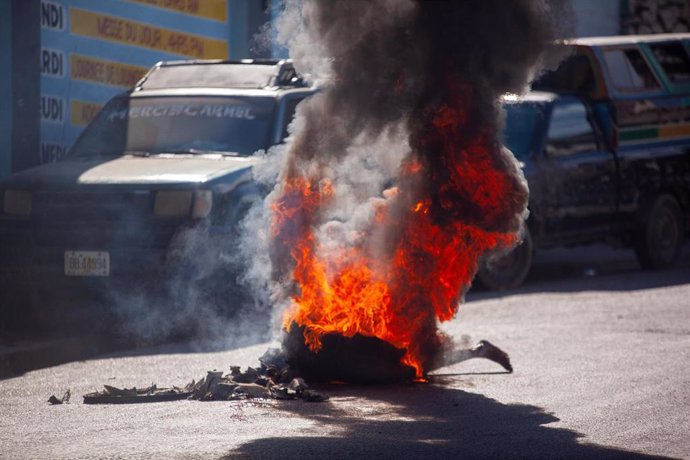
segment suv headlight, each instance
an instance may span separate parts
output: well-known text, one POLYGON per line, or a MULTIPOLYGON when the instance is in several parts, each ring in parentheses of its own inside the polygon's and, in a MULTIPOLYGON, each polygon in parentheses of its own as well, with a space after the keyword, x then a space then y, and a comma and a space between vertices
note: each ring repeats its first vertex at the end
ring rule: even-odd
POLYGON ((32 197, 31 192, 9 189, 4 191, 3 198, 3 212, 12 215, 16 215, 27 216, 31 214, 32 206, 32 197))
POLYGON ((185 217, 190 216, 194 218, 204 218, 210 214, 212 207, 212 202, 213 196, 211 190, 181 191, 171 191, 160 191, 156 192, 154 203, 154 214, 159 217, 185 217))
POLYGON ((213 193, 209 190, 198 190, 194 192, 194 200, 192 208, 192 218, 204 218, 208 216, 211 212, 213 203, 213 193))

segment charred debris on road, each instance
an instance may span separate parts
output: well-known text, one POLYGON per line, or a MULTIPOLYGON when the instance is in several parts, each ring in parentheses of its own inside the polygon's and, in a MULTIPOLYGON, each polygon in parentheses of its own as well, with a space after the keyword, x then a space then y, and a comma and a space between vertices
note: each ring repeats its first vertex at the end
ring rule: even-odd
MULTIPOLYGON (((403 352, 378 339, 361 336, 346 339, 336 334, 327 335, 322 349, 317 354, 311 351, 296 339, 300 335, 296 333, 286 337, 282 349, 269 348, 259 360, 259 368, 248 367, 243 373, 239 366, 231 366, 229 373, 213 370, 199 380, 180 387, 160 388, 155 384, 142 388, 119 388, 104 384, 104 389, 83 395, 84 404, 124 404, 186 400, 211 401, 229 401, 249 399, 302 400, 309 402, 320 402, 328 400, 328 396, 309 387, 304 377, 319 383, 345 383, 357 385, 408 383, 416 381, 414 369, 399 363, 403 352)), ((436 364, 437 368, 476 358, 483 358, 498 363, 510 374, 513 370, 509 357, 503 350, 482 339, 476 346, 468 349, 455 349, 445 355, 444 359, 436 364)), ((51 396, 47 402, 54 405, 69 403, 71 393, 68 389, 62 398, 51 396)))
POLYGON ((258 398, 263 399, 293 400, 300 399, 309 402, 319 402, 327 400, 327 396, 311 389, 288 363, 284 354, 278 349, 270 348, 259 360, 260 364, 258 368, 248 367, 243 373, 239 366, 231 366, 229 373, 225 374, 221 371, 210 371, 198 381, 193 381, 183 387, 159 388, 154 384, 146 388, 121 389, 106 385, 103 390, 83 395, 84 404, 120 404, 169 401, 188 399, 203 401, 228 401, 258 398))

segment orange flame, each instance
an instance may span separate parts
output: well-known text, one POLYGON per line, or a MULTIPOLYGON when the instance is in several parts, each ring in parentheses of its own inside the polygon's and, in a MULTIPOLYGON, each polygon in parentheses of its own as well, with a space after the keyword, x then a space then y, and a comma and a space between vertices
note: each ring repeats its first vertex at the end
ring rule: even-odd
POLYGON ((512 184, 505 174, 492 165, 491 151, 494 147, 486 136, 478 135, 468 144, 458 128, 466 122, 466 115, 461 109, 462 98, 458 97, 453 106, 442 105, 432 118, 435 138, 441 142, 446 179, 434 187, 414 187, 402 189, 406 183, 434 180, 434 173, 426 162, 416 159, 405 160, 400 167, 401 185, 383 192, 383 202, 374 211, 374 231, 383 228, 392 245, 382 254, 366 246, 324 250, 315 233, 321 210, 327 209, 334 195, 333 185, 328 181, 296 175, 284 180, 280 196, 273 205, 273 234, 275 239, 290 251, 293 262, 292 277, 298 288, 284 317, 284 327, 288 330, 292 323, 304 327, 305 344, 313 351, 318 351, 324 334, 337 333, 349 338, 358 334, 382 339, 407 352, 401 362, 414 368, 418 379, 423 379, 429 360, 423 347, 436 337, 428 337, 429 325, 452 319, 457 311, 461 294, 470 284, 477 267, 478 258, 486 251, 499 246, 508 247, 516 242, 516 234, 488 231, 459 219, 440 222, 433 209, 434 204, 450 216, 458 215, 457 208, 467 203, 479 206, 490 219, 502 212, 504 199, 511 194, 512 184), (462 197, 463 203, 449 197, 462 197))

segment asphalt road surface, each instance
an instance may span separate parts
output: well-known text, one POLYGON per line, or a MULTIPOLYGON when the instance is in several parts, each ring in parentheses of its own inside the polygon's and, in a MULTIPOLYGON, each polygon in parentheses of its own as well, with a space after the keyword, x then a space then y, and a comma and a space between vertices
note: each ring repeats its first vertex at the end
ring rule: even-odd
POLYGON ((592 254, 579 250, 544 253, 523 289, 499 294, 471 291, 457 319, 443 326, 456 339, 469 334, 473 341, 486 338, 510 353, 515 372, 509 375, 493 362, 476 360, 441 368, 428 383, 370 387, 335 386, 317 387, 331 396, 328 402, 253 400, 226 402, 183 401, 130 405, 84 405, 81 396, 105 385, 128 387, 181 385, 204 376, 209 369, 228 370, 230 365, 254 365, 268 345, 263 343, 241 348, 209 351, 187 344, 138 349, 31 371, 0 380, 0 458, 305 458, 647 458, 654 456, 690 459, 690 250, 676 269, 652 273, 639 271, 630 254, 593 249, 600 262, 588 262, 592 254), (61 396, 68 387, 72 394, 71 404, 51 406, 46 401, 51 394, 61 396))

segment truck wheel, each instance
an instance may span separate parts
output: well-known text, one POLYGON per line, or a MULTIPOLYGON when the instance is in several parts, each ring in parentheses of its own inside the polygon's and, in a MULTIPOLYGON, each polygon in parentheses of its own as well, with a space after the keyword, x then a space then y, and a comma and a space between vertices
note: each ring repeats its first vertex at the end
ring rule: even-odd
POLYGON ((476 278, 483 287, 492 290, 503 290, 515 288, 521 285, 528 273, 531 267, 533 252, 533 242, 529 231, 525 230, 524 238, 522 242, 507 254, 496 254, 490 255, 480 262, 480 266, 476 278))
POLYGON ((645 269, 660 269, 673 265, 678 259, 684 242, 685 232, 681 208, 675 198, 667 194, 656 196, 640 209, 635 238, 635 251, 641 266, 645 269))

